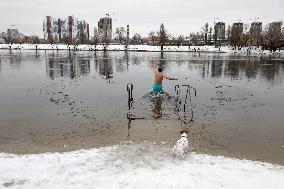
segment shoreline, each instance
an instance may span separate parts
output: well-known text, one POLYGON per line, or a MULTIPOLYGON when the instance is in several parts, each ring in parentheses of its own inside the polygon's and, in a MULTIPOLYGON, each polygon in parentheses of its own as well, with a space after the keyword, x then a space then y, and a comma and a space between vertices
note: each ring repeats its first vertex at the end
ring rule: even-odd
MULTIPOLYGON (((104 147, 109 147, 126 143, 139 144, 148 143, 172 149, 179 137, 179 128, 171 128, 169 123, 164 123, 158 126, 160 132, 153 133, 155 128, 151 128, 147 131, 143 129, 135 128, 130 135, 126 129, 112 127, 111 130, 107 130, 101 129, 94 131, 90 128, 83 131, 77 131, 70 129, 66 134, 66 131, 57 131, 56 133, 52 134, 46 131, 43 131, 33 136, 12 136, 4 138, 0 137, 0 153, 8 153, 20 155, 31 154, 54 153, 71 152, 84 149, 96 149, 104 147)), ((213 132, 208 129, 203 130, 200 136, 200 130, 197 126, 191 129, 191 132, 188 137, 190 148, 193 152, 216 156, 222 156, 230 158, 251 160, 252 161, 264 162, 284 166, 283 156, 280 154, 284 149, 283 147, 279 149, 279 154, 272 153, 277 149, 272 149, 265 146, 260 150, 259 141, 248 145, 244 142, 240 141, 234 136, 231 141, 239 142, 237 146, 228 145, 218 139, 222 136, 213 132)), ((263 138, 264 141, 269 142, 268 138, 263 138)), ((137 127, 142 124, 142 122, 138 123, 137 127)))
POLYGON ((125 45, 110 44, 108 45, 99 44, 101 45, 83 45, 85 44, 78 45, 56 44, 0 44, 0 50, 17 50, 40 51, 65 51, 69 52, 86 51, 96 52, 105 51, 116 52, 114 51, 121 52, 172 52, 183 53, 181 52, 188 53, 211 53, 234 54, 241 54, 249 56, 264 56, 275 55, 284 56, 284 50, 278 50, 275 52, 271 52, 268 50, 263 50, 259 47, 243 47, 239 50, 234 50, 233 47, 225 46, 218 47, 210 46, 164 46, 162 51, 160 46, 144 45, 127 45, 127 49, 125 45))
MULTIPOLYGON (((50 154, 73 153, 77 151, 86 150, 98 150, 104 148, 109 148, 117 146, 130 145, 128 146, 135 145, 150 145, 169 150, 170 152, 172 149, 174 144, 169 144, 163 141, 139 141, 141 142, 135 141, 130 141, 118 141, 115 143, 109 144, 111 143, 103 144, 94 144, 92 145, 84 143, 80 144, 80 146, 74 146, 71 144, 62 146, 58 148, 53 146, 43 146, 40 144, 27 144, 33 148, 33 150, 29 149, 27 152, 19 151, 12 152, 8 150, 1 149, 0 154, 5 155, 27 156, 28 155, 39 155, 50 154)), ((229 152, 221 150, 215 151, 211 149, 200 149, 196 150, 195 148, 187 154, 196 154, 213 156, 218 157, 223 157, 232 159, 250 161, 254 162, 265 163, 277 166, 284 166, 284 163, 281 161, 258 158, 250 154, 239 154, 237 153, 233 154, 229 152)), ((22 145, 27 145, 26 143, 22 145)))
POLYGON ((0 154, 0 165, 2 169, 0 180, 0 185, 6 187, 19 188, 50 188, 58 186, 68 188, 72 186, 76 188, 84 188, 95 185, 99 188, 140 188, 145 188, 145 183, 147 188, 172 188, 174 182, 175 188, 186 188, 191 185, 194 188, 227 188, 233 188, 237 185, 241 188, 283 188, 284 184, 281 179, 284 174, 284 166, 248 160, 242 160, 220 156, 215 156, 199 153, 193 153, 178 157, 173 156, 170 149, 165 148, 161 148, 155 145, 146 144, 127 144, 117 145, 95 149, 86 149, 63 153, 51 153, 26 155, 0 154), (171 177, 170 181, 164 180, 171 177), (181 182, 182 178, 190 178, 185 179, 181 182), (141 177, 146 179, 141 181, 141 177), (211 181, 214 176, 214 182, 211 181))

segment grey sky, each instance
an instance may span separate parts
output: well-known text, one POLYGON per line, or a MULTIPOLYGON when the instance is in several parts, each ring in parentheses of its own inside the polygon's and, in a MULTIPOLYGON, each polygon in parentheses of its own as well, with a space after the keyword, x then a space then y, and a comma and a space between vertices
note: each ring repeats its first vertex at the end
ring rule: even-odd
POLYGON ((284 21, 284 0, 190 0, 145 0, 141 1, 133 0, 41 0, 0 0, 0 32, 4 31, 13 24, 23 33, 28 35, 33 34, 43 36, 42 31, 42 23, 45 16, 48 15, 55 17, 65 18, 69 15, 73 15, 80 19, 86 20, 90 25, 92 33, 97 23, 98 19, 108 12, 114 21, 113 27, 125 26, 129 23, 130 27, 131 36, 135 33, 139 33, 145 36, 151 31, 158 31, 160 23, 164 22, 166 29, 175 36, 179 34, 188 36, 190 32, 198 32, 206 22, 212 24, 216 21, 223 21, 228 24, 241 20, 245 23, 251 23, 255 18, 259 18, 265 24, 272 21, 284 21))

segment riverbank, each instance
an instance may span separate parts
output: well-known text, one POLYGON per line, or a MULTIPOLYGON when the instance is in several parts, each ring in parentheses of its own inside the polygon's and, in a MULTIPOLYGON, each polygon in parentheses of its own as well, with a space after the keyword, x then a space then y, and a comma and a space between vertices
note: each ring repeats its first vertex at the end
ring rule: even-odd
MULTIPOLYGON (((66 127, 56 130, 56 133, 51 131, 47 131, 47 126, 42 125, 43 129, 37 129, 36 133, 26 134, 22 133, 12 134, 5 137, 0 135, 0 152, 18 154, 33 154, 44 153, 67 152, 83 149, 88 149, 112 146, 127 142, 134 144, 142 144, 146 142, 153 144, 161 145, 167 148, 172 149, 177 140, 180 138, 179 131, 180 127, 172 127, 176 124, 171 121, 160 121, 153 126, 152 121, 140 120, 131 123, 131 129, 124 127, 118 127, 112 126, 108 129, 97 127, 86 125, 80 125, 83 129, 76 129, 76 125, 72 126, 75 128, 66 130, 66 127)), ((196 123, 190 128, 189 136, 190 146, 193 152, 217 156, 221 155, 226 157, 271 163, 273 164, 284 165, 282 141, 277 141, 263 135, 251 142, 252 133, 247 133, 245 137, 243 136, 241 141, 238 135, 225 136, 224 133, 215 131, 210 127, 201 129, 202 124, 196 123)))
MULTIPOLYGON (((143 45, 128 45, 127 47, 124 45, 112 45, 114 44, 106 45, 77 45, 55 44, 11 44, 13 45, 7 44, 0 44, 0 49, 17 50, 52 50, 61 51, 63 50, 77 51, 123 51, 128 50, 126 51, 149 52, 161 52, 161 46, 143 45)), ((275 55, 284 56, 284 50, 279 50, 273 53, 268 50, 263 50, 258 47, 244 47, 239 50, 235 50, 233 47, 225 46, 220 47, 208 46, 163 46, 163 52, 184 52, 207 53, 220 53, 239 54, 243 54, 251 56, 259 56, 275 55)))
POLYGON ((284 167, 270 164, 245 160, 240 160, 218 156, 212 156, 204 154, 189 154, 182 158, 177 158, 172 155, 171 150, 162 146, 149 144, 145 143, 140 145, 129 144, 117 145, 108 147, 62 153, 51 153, 22 155, 6 154, 0 153, 0 187, 25 188, 63 188, 93 188, 94 185, 98 188, 198 188, 254 188, 263 189, 270 188, 279 189, 284 187, 283 177, 284 175, 284 167))

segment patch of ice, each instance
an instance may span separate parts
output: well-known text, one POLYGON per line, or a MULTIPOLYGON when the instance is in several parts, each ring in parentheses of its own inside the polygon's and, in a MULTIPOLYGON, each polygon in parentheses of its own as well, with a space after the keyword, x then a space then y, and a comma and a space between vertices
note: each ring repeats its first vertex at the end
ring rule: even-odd
POLYGON ((49 153, 25 155, 17 155, 4 153, 0 154, 0 187, 19 188, 94 188, 98 189, 103 188, 133 188, 137 189, 142 188, 161 188, 165 189, 170 188, 231 188, 267 188, 280 189, 284 188, 284 167, 282 166, 245 160, 240 160, 218 156, 213 156, 202 154, 196 154, 192 153, 182 160, 173 157, 171 153, 171 149, 164 148, 158 145, 146 144, 137 145, 132 144, 130 145, 120 145, 95 149, 61 153, 49 153))

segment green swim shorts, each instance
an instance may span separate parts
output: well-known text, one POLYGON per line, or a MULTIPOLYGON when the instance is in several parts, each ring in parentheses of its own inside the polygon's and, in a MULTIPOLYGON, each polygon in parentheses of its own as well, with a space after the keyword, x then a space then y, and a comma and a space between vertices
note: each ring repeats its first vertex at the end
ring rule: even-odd
POLYGON ((163 88, 161 84, 154 84, 152 87, 152 92, 157 93, 163 93, 163 88))

